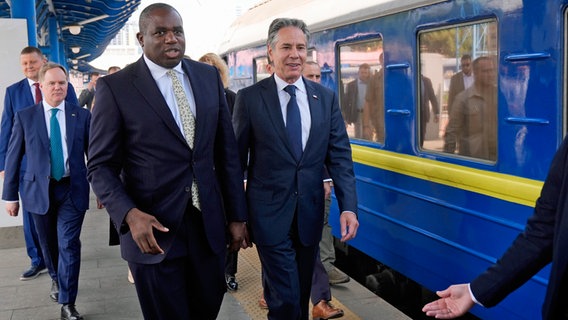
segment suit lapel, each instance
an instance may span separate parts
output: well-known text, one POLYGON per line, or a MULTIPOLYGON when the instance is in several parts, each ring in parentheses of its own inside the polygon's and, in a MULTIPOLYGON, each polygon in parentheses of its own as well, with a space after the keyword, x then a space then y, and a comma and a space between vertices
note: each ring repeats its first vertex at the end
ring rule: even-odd
POLYGON ((195 103, 196 112, 195 117, 195 130, 194 149, 196 149, 201 141, 206 141, 203 139, 199 139, 198 137, 202 136, 205 124, 204 121, 199 121, 197 117, 206 111, 200 109, 203 105, 207 105, 200 100, 207 98, 199 94, 206 91, 199 88, 204 83, 210 83, 207 81, 200 81, 199 77, 189 65, 189 60, 183 59, 182 62, 182 68, 185 74, 188 76, 191 89, 192 90, 195 103))
POLYGON ((27 78, 24 78, 20 83, 19 90, 23 95, 22 94, 23 100, 21 105, 21 107, 14 111, 17 111, 24 108, 25 106, 29 106, 33 105, 35 101, 34 100, 27 78))
POLYGON ((44 112, 43 103, 40 102, 37 106, 36 104, 35 112, 33 114, 34 119, 33 120, 35 130, 37 130, 37 135, 40 139, 42 144, 46 149, 49 155, 50 143, 48 130, 46 124, 46 117, 44 112))
POLYGON ((75 135, 75 130, 77 123, 78 119, 78 115, 75 109, 71 105, 66 103, 65 106, 66 133, 66 137, 62 138, 66 139, 68 154, 71 154, 72 149, 75 135))
POLYGON ((291 156, 294 158, 294 154, 287 134, 278 96, 278 90, 273 76, 268 79, 262 83, 261 97, 264 102, 264 107, 268 115, 273 127, 277 132, 277 134, 286 146, 291 156))
POLYGON ((142 57, 136 63, 136 73, 133 80, 133 85, 135 86, 146 101, 149 107, 153 109, 159 117, 165 124, 182 142, 186 143, 184 137, 176 123, 174 118, 166 102, 156 84, 142 57))
POLYGON ((316 131, 319 129, 319 123, 324 119, 323 108, 320 98, 320 92, 316 88, 312 82, 303 80, 305 85, 307 93, 307 98, 309 106, 311 119, 311 123, 310 132, 306 144, 305 151, 309 151, 311 145, 318 135, 316 131))

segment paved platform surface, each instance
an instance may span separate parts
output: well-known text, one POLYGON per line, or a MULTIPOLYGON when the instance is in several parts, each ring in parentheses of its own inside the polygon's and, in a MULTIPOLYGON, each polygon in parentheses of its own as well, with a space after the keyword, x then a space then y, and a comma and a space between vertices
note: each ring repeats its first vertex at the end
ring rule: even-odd
MULTIPOLYGON (((78 298, 76 303, 78 311, 88 320, 125 320, 142 319, 141 313, 134 286, 127 281, 127 264, 120 256, 119 247, 108 246, 108 216, 105 210, 91 209, 86 214, 81 237, 82 243, 82 260, 78 298)), ((23 245, 23 239, 16 228, 0 228, 0 261, 0 320, 45 320, 60 319, 60 306, 49 299, 51 280, 46 273, 33 280, 20 281, 19 276, 30 264, 23 245)), ((266 319, 267 311, 258 308, 258 299, 261 293, 260 278, 260 267, 256 250, 252 248, 240 252, 237 277, 240 287, 238 291, 226 294, 217 320, 231 320, 266 319)), ((345 315, 342 319, 352 320, 363 319, 381 319, 388 320, 409 318, 380 298, 353 280, 348 283, 332 287, 333 304, 344 309, 345 315)), ((91 196, 91 208, 96 208, 94 198, 91 196)), ((3 204, 0 208, 0 214, 5 214, 3 204)))

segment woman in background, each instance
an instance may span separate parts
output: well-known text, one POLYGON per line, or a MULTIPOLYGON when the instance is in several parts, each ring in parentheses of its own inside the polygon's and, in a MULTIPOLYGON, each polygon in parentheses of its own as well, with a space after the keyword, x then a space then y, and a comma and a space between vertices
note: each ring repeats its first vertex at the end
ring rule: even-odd
MULTIPOLYGON (((230 113, 232 116, 236 93, 229 89, 229 70, 227 65, 223 59, 214 53, 207 53, 200 58, 199 61, 214 66, 219 72, 225 90, 225 94, 230 113)), ((228 291, 236 291, 238 288, 238 283, 236 279, 238 252, 227 250, 225 264, 225 278, 228 291)))

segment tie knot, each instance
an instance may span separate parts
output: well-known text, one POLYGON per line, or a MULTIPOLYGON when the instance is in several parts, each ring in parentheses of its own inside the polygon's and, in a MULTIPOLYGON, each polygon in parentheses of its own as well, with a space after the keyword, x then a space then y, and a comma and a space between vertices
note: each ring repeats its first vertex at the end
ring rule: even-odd
POLYGON ((39 83, 37 82, 32 85, 37 88, 38 86, 39 88, 39 83))
POLYGON ((59 110, 58 108, 53 108, 50 110, 52 114, 51 116, 53 117, 56 117, 56 115, 59 110))
POLYGON ((296 89, 295 85, 289 85, 284 88, 284 90, 291 96, 295 96, 295 93, 296 89))
POLYGON ((176 71, 175 73, 174 69, 168 69, 166 73, 169 77, 173 77, 176 76, 176 71))

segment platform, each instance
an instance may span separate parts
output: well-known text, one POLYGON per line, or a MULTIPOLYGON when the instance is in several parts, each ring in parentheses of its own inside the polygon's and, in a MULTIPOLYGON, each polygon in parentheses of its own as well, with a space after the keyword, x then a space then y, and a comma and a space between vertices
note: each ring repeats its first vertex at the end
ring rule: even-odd
MULTIPOLYGON (((82 260, 78 298, 76 303, 78 311, 88 320, 125 320, 142 319, 141 313, 134 286, 127 281, 127 264, 120 256, 119 248, 108 246, 108 216, 105 210, 91 209, 86 214, 81 237, 82 243, 82 260)), ((8 239, 11 244, 0 247, 0 320, 59 320, 60 306, 49 299, 51 281, 46 273, 33 280, 20 281, 19 276, 30 264, 23 245, 23 238, 19 238, 13 228, 0 228, 0 243, 7 244, 8 239)), ((218 320, 246 320, 266 319, 267 311, 258 308, 258 299, 261 293, 260 276, 260 266, 255 247, 240 251, 239 256, 237 277, 239 284, 239 290, 225 295, 218 320)), ((395 320, 409 318, 383 300, 353 280, 348 283, 332 287, 333 304, 344 309, 346 320, 371 319, 395 320)), ((91 197, 91 208, 96 208, 94 197, 91 197)), ((2 204, 0 214, 6 214, 2 204)))

